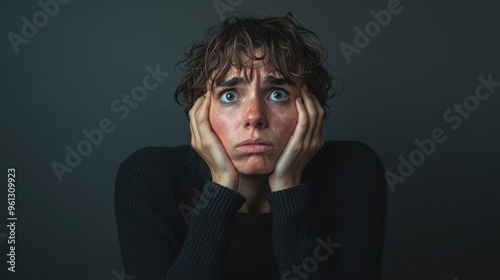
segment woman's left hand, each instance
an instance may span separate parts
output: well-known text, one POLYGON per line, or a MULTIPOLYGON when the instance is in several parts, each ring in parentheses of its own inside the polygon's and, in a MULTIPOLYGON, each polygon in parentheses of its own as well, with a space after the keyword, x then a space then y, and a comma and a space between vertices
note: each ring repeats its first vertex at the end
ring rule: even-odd
POLYGON ((277 161, 274 170, 269 177, 269 184, 272 191, 276 191, 286 189, 300 184, 302 173, 305 167, 315 154, 320 150, 323 145, 323 124, 325 111, 315 96, 309 92, 305 84, 301 85, 301 96, 295 100, 298 113, 298 121, 296 127, 283 151, 277 161))

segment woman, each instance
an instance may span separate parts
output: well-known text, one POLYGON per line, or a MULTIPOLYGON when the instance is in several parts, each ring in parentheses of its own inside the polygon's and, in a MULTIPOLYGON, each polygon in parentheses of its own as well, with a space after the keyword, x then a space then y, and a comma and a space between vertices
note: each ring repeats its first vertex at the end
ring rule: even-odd
POLYGON ((291 14, 280 17, 239 19, 232 17, 208 33, 205 39, 193 45, 181 63, 186 73, 176 92, 177 101, 184 106, 190 121, 191 145, 176 147, 148 147, 136 151, 121 164, 117 174, 115 199, 118 228, 123 261, 127 274, 145 279, 379 279, 386 216, 386 192, 383 166, 374 152, 366 145, 352 141, 323 141, 322 129, 332 78, 323 65, 327 54, 315 34, 297 23, 291 14))

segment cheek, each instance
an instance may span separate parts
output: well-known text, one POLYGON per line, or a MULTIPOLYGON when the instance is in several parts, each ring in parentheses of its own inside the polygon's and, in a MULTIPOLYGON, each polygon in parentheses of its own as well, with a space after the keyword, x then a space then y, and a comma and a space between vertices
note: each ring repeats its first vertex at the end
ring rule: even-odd
POLYGON ((230 125, 227 120, 228 120, 228 116, 227 116, 221 112, 214 110, 211 109, 209 113, 209 119, 212 129, 217 136, 225 147, 226 147, 227 142, 229 133, 230 133, 230 125))
POLYGON ((284 124, 283 125, 283 126, 285 130, 286 135, 288 135, 288 139, 291 136, 295 129, 297 124, 297 118, 296 116, 294 117, 290 117, 286 119, 284 124))
POLYGON ((276 126, 278 129, 277 134, 282 137, 280 137, 280 141, 282 146, 284 147, 287 143, 290 137, 294 131, 297 124, 298 117, 297 115, 297 111, 295 110, 290 110, 285 114, 281 115, 278 119, 278 123, 277 121, 276 126))

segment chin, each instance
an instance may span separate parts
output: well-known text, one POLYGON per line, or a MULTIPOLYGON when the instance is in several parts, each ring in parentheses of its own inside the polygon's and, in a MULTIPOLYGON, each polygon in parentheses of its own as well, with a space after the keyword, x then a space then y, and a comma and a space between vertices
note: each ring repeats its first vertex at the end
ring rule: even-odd
POLYGON ((239 172, 244 175, 267 175, 271 173, 272 173, 273 170, 272 169, 268 170, 269 169, 263 170, 258 169, 248 170, 242 170, 238 169, 239 172))
POLYGON ((266 175, 272 173, 274 169, 274 164, 276 163, 262 162, 254 162, 249 161, 239 164, 235 164, 236 169, 242 174, 247 175, 266 175))

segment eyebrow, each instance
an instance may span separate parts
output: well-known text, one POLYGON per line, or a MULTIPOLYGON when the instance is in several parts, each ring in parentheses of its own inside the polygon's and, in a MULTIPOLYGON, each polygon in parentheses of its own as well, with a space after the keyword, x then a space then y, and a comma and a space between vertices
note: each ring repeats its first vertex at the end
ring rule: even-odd
MULTIPOLYGON (((222 83, 221 84, 216 86, 215 88, 220 88, 233 87, 242 84, 244 81, 242 77, 233 77, 222 83)), ((277 78, 273 76, 267 76, 264 81, 264 84, 279 85, 290 85, 293 84, 289 81, 283 78, 277 78)))
POLYGON ((286 79, 284 78, 277 78, 273 76, 267 76, 265 80, 264 79, 264 84, 281 85, 291 85, 292 83, 286 79))
POLYGON ((216 86, 216 88, 223 87, 232 87, 243 83, 243 78, 241 77, 233 77, 222 83, 221 84, 216 86))

